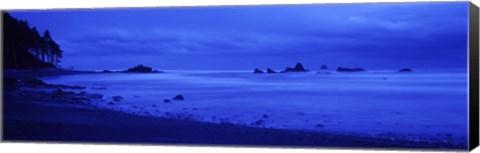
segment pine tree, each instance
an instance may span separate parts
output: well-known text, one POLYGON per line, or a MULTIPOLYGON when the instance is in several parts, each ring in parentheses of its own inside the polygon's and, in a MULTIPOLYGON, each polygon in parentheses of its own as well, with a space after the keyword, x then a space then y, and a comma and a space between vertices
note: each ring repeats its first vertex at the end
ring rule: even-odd
POLYGON ((63 52, 58 44, 51 38, 51 34, 48 30, 44 31, 42 37, 35 27, 31 28, 27 20, 18 20, 14 18, 8 13, 4 12, 2 15, 4 28, 3 29, 3 48, 4 54, 3 58, 4 62, 4 68, 27 69, 35 68, 56 67, 60 61, 62 57, 63 52))

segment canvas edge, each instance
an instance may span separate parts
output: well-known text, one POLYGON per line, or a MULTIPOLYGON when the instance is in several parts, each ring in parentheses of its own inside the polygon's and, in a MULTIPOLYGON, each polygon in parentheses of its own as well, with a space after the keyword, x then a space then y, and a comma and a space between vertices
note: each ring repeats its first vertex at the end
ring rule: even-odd
POLYGON ((0 49, 1 53, 0 54, 0 58, 2 59, 0 63, 0 68, 1 66, 2 71, 0 71, 0 76, 2 79, 0 82, 0 93, 1 91, 0 98, 0 112, 1 116, 0 129, 1 130, 0 135, 0 142, 4 142, 4 121, 4 100, 3 81, 4 75, 3 77, 4 63, 4 59, 3 61, 4 53, 4 37, 3 39, 4 33, 4 22, 3 15, 8 11, 4 10, 0 10, 0 34, 1 32, 0 41, 0 49))
POLYGON ((470 2, 469 9, 469 53, 469 149, 470 151, 478 147, 479 143, 479 8, 474 3, 470 2))

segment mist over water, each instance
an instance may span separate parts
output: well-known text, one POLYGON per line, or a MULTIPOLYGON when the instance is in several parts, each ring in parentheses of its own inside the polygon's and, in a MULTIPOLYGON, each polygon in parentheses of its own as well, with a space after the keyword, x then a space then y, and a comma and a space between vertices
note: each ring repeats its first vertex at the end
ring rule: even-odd
POLYGON ((126 73, 113 73, 70 75, 42 78, 49 83, 87 86, 86 92, 103 94, 106 102, 91 104, 104 108, 145 115, 168 117, 186 116, 194 120, 217 123, 230 123, 248 126, 305 130, 372 135, 391 134, 406 135, 418 137, 446 137, 466 141, 467 133, 467 92, 467 73, 463 72, 442 73, 424 72, 405 73, 389 72, 373 72, 318 74, 314 72, 296 73, 262 74, 254 74, 250 72, 234 71, 172 71, 174 72, 148 74, 126 73), (163 103, 164 99, 171 99, 178 94, 182 94, 186 100, 163 103), (122 96, 124 99, 114 105, 107 104, 115 96, 122 96))

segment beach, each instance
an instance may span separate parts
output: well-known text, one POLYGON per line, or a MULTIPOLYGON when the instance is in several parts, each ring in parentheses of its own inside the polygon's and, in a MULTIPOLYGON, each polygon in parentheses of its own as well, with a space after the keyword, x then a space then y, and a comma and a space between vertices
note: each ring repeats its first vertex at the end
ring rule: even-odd
MULTIPOLYGON (((35 87, 22 85, 14 90, 4 92, 4 101, 3 105, 4 111, 4 141, 26 141, 92 143, 109 143, 122 144, 126 143, 145 144, 205 145, 263 146, 296 147, 342 147, 363 148, 367 147, 392 148, 454 149, 466 149, 466 144, 458 144, 447 141, 424 141, 420 140, 414 141, 401 138, 389 137, 370 137, 366 136, 301 130, 289 130, 264 127, 255 127, 239 125, 228 123, 212 123, 195 121, 188 118, 170 118, 131 114, 107 109, 93 105, 87 105, 81 101, 94 101, 98 98, 95 93, 68 92, 67 90, 78 86, 61 86, 48 84, 48 85, 35 87), (60 96, 44 96, 58 93, 58 89, 62 91, 60 96), (81 96, 90 98, 87 100, 77 98, 81 96)), ((36 72, 27 71, 30 78, 45 76, 79 74, 72 72, 62 73, 61 71, 54 74, 40 71, 36 72)), ((6 78, 25 76, 22 72, 9 73, 4 73, 6 78)))

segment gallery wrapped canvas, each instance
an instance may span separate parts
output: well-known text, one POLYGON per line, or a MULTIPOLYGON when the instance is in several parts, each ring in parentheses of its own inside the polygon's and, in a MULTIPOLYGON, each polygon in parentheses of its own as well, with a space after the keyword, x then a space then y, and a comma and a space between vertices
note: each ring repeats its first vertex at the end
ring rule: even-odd
POLYGON ((263 147, 366 148, 450 150, 468 150, 478 146, 478 8, 470 2, 416 2, 412 3, 381 3, 215 6, 95 9, 41 10, 8 10, 2 12, 3 92, 3 141, 22 142, 53 142, 86 143, 200 145, 254 146, 263 147))

